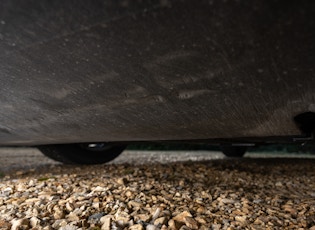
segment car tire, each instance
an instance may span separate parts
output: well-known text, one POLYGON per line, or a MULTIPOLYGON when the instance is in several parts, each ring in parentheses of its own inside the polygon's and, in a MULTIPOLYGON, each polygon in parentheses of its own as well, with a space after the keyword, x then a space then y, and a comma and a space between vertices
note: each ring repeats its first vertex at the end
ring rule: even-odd
POLYGON ((230 157, 238 158, 243 157, 247 150, 247 147, 245 146, 238 146, 226 145, 222 145, 221 148, 221 150, 225 156, 230 157))
POLYGON ((95 164, 102 164, 111 161, 120 155, 127 146, 121 145, 102 143, 93 143, 91 144, 68 144, 52 145, 48 145, 38 146, 38 149, 46 156, 56 161, 61 162, 65 164, 86 164, 90 165, 95 164))

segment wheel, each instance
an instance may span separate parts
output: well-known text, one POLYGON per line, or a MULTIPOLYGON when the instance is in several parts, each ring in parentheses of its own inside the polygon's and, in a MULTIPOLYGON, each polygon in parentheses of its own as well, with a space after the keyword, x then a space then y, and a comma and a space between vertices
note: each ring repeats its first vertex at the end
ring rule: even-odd
POLYGON ((247 150, 247 147, 245 146, 238 146, 226 145, 222 145, 221 147, 221 151, 223 152, 225 156, 230 157, 243 157, 247 150))
POLYGON ((102 164, 110 161, 114 159, 120 155, 122 151, 127 147, 123 145, 108 144, 106 143, 91 143, 89 144, 70 144, 52 145, 48 145, 38 146, 38 149, 46 156, 54 160, 67 164, 102 164))

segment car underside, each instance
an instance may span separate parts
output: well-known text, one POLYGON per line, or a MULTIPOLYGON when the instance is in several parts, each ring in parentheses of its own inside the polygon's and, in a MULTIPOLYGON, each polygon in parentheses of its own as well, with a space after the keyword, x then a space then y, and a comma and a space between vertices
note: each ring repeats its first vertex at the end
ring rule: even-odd
POLYGON ((263 2, 256 0, 250 1, 180 0, 120 1, 114 0, 78 1, 2 0, 0 4, 0 76, 1 80, 0 101, 0 145, 5 146, 37 146, 48 156, 67 163, 101 163, 111 160, 131 142, 180 141, 204 142, 221 145, 227 155, 243 155, 247 145, 270 143, 299 143, 312 142, 315 125, 315 1, 296 1, 272 0, 263 2), (110 151, 105 160, 95 160, 97 155, 110 151), (84 159, 77 159, 82 154, 84 159))

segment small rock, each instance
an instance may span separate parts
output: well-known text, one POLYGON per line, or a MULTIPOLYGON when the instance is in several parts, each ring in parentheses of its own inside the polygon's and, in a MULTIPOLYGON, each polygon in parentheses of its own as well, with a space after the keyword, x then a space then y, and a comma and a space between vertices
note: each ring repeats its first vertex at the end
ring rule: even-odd
POLYGON ((1 193, 3 194, 1 195, 8 196, 12 193, 13 193, 13 189, 9 187, 5 188, 1 193))
POLYGON ((118 224, 119 222, 119 225, 123 226, 127 225, 130 220, 130 216, 127 212, 121 211, 123 212, 117 212, 115 215, 115 219, 118 224))
POLYGON ((254 224, 259 225, 265 225, 268 221, 268 219, 264 217, 260 217, 256 218, 256 220, 254 222, 254 224))
POLYGON ((110 220, 114 219, 114 216, 112 215, 105 215, 106 216, 102 216, 100 219, 100 222, 103 226, 104 223, 108 221, 108 219, 112 219, 110 220))
POLYGON ((61 230, 77 230, 78 228, 78 227, 71 225, 68 225, 64 226, 58 229, 61 230))
POLYGON ((102 224, 101 230, 111 230, 111 225, 112 217, 104 216, 107 218, 102 217, 100 220, 100 221, 102 224))
POLYGON ((41 200, 38 198, 31 198, 26 200, 25 199, 24 203, 30 205, 35 204, 33 203, 37 202, 41 200))
POLYGON ((0 228, 3 229, 7 229, 11 228, 12 225, 8 222, 3 220, 0 220, 0 228))
POLYGON ((198 229, 198 224, 196 220, 191 217, 188 216, 184 218, 184 223, 185 221, 186 226, 192 229, 198 229))
POLYGON ((46 226, 41 229, 43 230, 53 230, 51 226, 46 226))
POLYGON ((30 219, 30 223, 31 227, 35 228, 35 227, 39 226, 40 222, 40 221, 37 217, 33 217, 30 219))
POLYGON ((67 202, 66 205, 67 212, 68 211, 70 212, 74 210, 74 205, 71 203, 67 202))
POLYGON ((243 213, 248 214, 250 213, 249 209, 244 207, 243 206, 242 211, 243 213))
POLYGON ((173 230, 177 230, 181 228, 180 227, 184 224, 182 223, 181 223, 177 221, 176 221, 173 219, 172 219, 168 222, 169 228, 169 229, 173 230))
POLYGON ((221 201, 222 203, 227 204, 231 204, 235 203, 235 201, 231 199, 223 198, 221 201))
POLYGON ((168 229, 166 225, 163 225, 161 228, 161 230, 167 230, 168 229))
POLYGON ((142 205, 142 203, 134 201, 130 201, 129 203, 128 201, 128 205, 132 207, 141 207, 142 205))
POLYGON ((146 230, 159 230, 159 228, 157 226, 150 224, 146 226, 146 230))
POLYGON ((55 206, 53 210, 54 210, 53 216, 55 220, 62 219, 65 217, 65 214, 63 210, 59 209, 60 208, 55 206))
POLYGON ((67 217, 67 220, 72 221, 79 221, 80 219, 75 213, 71 212, 67 217))
POLYGON ((243 224, 246 224, 246 216, 235 216, 235 220, 243 224))
POLYGON ((117 182, 119 185, 124 185, 128 182, 126 178, 119 178, 118 177, 117 182))
POLYGON ((11 230, 26 229, 29 227, 29 223, 30 224, 28 219, 24 218, 22 219, 16 219, 12 220, 11 224, 12 222, 12 225, 11 230))
POLYGON ((195 219, 198 223, 202 224, 206 224, 207 223, 205 219, 201 217, 196 217, 195 219))
POLYGON ((282 208, 283 210, 293 215, 296 215, 297 214, 297 210, 292 207, 293 206, 287 205, 283 205, 282 208))
POLYGON ((92 224, 96 224, 100 222, 100 220, 104 215, 104 213, 96 213, 92 215, 88 218, 88 222, 92 224))
POLYGON ((135 225, 134 225, 128 228, 130 230, 144 230, 143 226, 141 224, 137 224, 135 225))
POLYGON ((26 190, 28 188, 24 185, 26 184, 21 184, 23 183, 19 184, 16 186, 16 190, 20 192, 22 192, 26 190))
POLYGON ((94 188, 91 190, 94 192, 101 192, 105 191, 105 188, 100 186, 98 186, 94 188))
POLYGON ((23 175, 25 173, 22 171, 17 171, 15 174, 19 176, 23 175))
POLYGON ((221 228, 221 224, 212 224, 212 230, 220 230, 221 228))
POLYGON ((197 213, 203 213, 207 210, 203 207, 200 207, 197 209, 197 213))
POLYGON ((149 222, 152 216, 148 214, 139 214, 135 216, 135 220, 140 220, 144 222, 149 222))
POLYGON ((67 225, 67 221, 63 219, 61 220, 56 220, 55 223, 52 224, 52 227, 55 229, 60 229, 58 228, 63 227, 67 225))
POLYGON ((190 228, 185 225, 181 226, 182 227, 178 230, 192 230, 190 228))
POLYGON ((284 186, 283 185, 282 182, 277 182, 276 181, 275 186, 280 187, 284 186))
POLYGON ((133 194, 129 189, 125 194, 127 197, 131 197, 133 194))
POLYGON ((159 208, 157 208, 153 214, 152 216, 152 220, 154 220, 158 218, 161 212, 161 209, 159 208))
POLYGON ((173 220, 183 223, 185 222, 185 218, 188 217, 192 217, 191 213, 187 211, 185 211, 177 215, 173 218, 173 220))
POLYGON ((161 218, 157 218, 154 222, 154 225, 163 225, 167 223, 167 218, 165 217, 159 217, 161 218))

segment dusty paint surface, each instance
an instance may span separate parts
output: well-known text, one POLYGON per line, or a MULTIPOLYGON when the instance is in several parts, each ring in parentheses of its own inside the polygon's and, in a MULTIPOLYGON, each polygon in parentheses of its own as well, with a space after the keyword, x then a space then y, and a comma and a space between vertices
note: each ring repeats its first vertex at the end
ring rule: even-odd
POLYGON ((234 1, 189 1, 107 1, 78 1, 74 4, 61 1, 47 2, 33 0, 31 4, 13 0, 0 2, 0 77, 1 81, 0 102, 0 144, 30 144, 72 142, 195 139, 284 136, 301 134, 292 120, 294 116, 302 112, 315 111, 314 77, 315 33, 315 7, 312 1, 297 2, 293 1, 244 2, 234 1))

